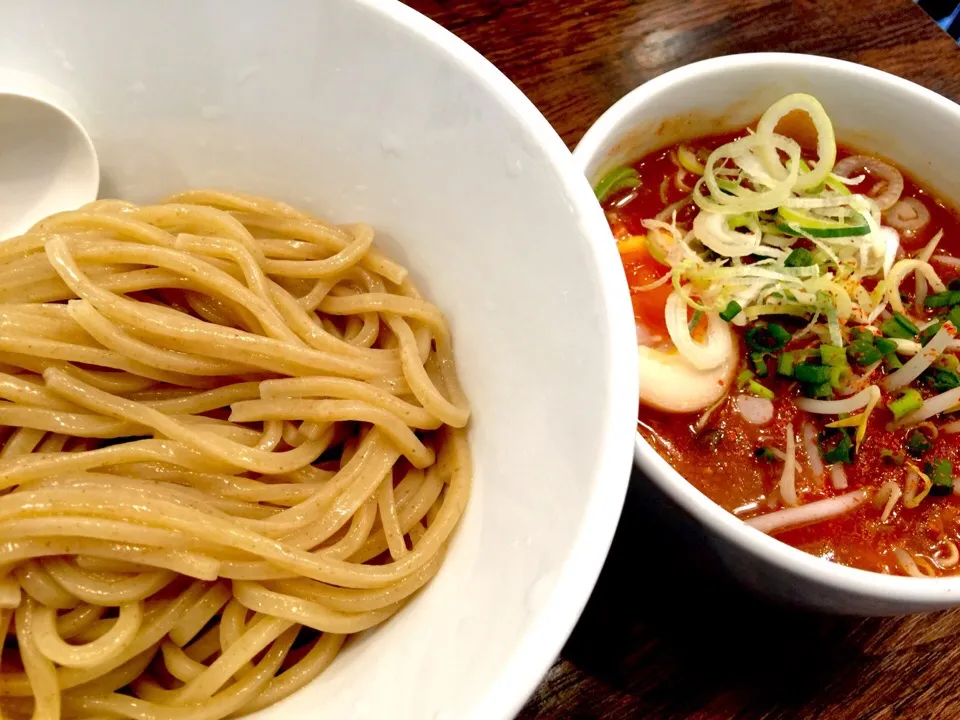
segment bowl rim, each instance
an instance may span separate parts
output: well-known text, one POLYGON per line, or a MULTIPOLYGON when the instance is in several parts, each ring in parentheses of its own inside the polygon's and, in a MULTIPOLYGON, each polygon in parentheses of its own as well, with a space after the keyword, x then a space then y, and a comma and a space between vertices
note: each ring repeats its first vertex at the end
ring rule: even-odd
MULTIPOLYGON (((640 434, 635 435, 635 461, 644 474, 699 523, 739 549, 800 579, 864 597, 891 599, 928 606, 932 609, 960 603, 960 576, 917 578, 887 575, 828 562, 793 547, 747 525, 706 497, 660 456, 640 434)), ((894 75, 852 62, 819 56, 794 53, 743 53, 699 61, 667 72, 630 91, 606 111, 585 134, 573 153, 584 173, 602 150, 630 128, 623 126, 636 108, 704 73, 734 72, 747 67, 754 69, 759 65, 773 72, 784 67, 826 69, 880 87, 904 101, 934 104, 955 118, 960 127, 960 106, 933 91, 894 75)))
POLYGON ((557 657, 585 607, 605 561, 623 506, 631 472, 638 377, 631 306, 618 255, 609 241, 609 229, 592 190, 560 136, 529 98, 481 53, 431 19, 396 0, 357 0, 360 5, 389 19, 422 41, 438 48, 497 97, 535 139, 548 160, 582 230, 597 275, 602 305, 597 308, 598 321, 607 331, 606 411, 594 476, 596 480, 578 527, 572 529, 571 549, 558 574, 555 585, 535 617, 516 640, 515 647, 479 703, 468 712, 477 720, 512 720, 530 698, 557 657))

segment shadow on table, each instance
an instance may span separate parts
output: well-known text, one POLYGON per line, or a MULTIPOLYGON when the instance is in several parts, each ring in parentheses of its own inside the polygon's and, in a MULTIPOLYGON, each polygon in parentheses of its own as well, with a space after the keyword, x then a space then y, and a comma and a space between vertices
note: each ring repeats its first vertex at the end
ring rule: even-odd
MULTIPOLYGON (((645 718, 652 720, 707 718, 763 718, 767 720, 804 717, 867 718, 854 700, 863 693, 862 683, 892 645, 909 653, 918 642, 916 633, 892 620, 828 616, 784 607, 755 596, 733 583, 706 544, 700 529, 669 500, 635 471, 612 549, 593 594, 560 659, 518 720, 537 718, 645 718), (853 705, 845 710, 848 697, 853 705)), ((871 702, 900 703, 909 689, 891 694, 875 689, 871 702)))

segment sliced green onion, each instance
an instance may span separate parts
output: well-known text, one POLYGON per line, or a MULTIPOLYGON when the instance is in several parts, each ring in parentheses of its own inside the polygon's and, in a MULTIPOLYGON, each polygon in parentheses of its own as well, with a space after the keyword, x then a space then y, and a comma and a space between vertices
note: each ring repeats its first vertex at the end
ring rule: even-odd
POLYGON ((773 462, 777 459, 771 448, 764 446, 760 446, 754 451, 754 455, 757 459, 769 462, 773 462))
POLYGON ((937 358, 936 365, 939 367, 954 371, 960 370, 960 358, 953 354, 946 353, 937 358))
POLYGON ((924 307, 932 309, 946 307, 951 307, 960 304, 960 291, 950 290, 942 292, 927 295, 924 301, 924 307))
POLYGON ((905 388, 899 397, 887 403, 887 407, 893 414, 896 420, 899 420, 908 414, 918 409, 923 405, 923 401, 922 397, 918 391, 912 388, 905 388))
POLYGON ((819 384, 804 384, 801 389, 807 397, 818 399, 825 399, 834 397, 834 391, 831 382, 827 381, 819 384))
POLYGON ((943 321, 939 321, 934 323, 927 327, 920 333, 918 338, 917 338, 921 345, 925 345, 943 328, 943 321))
POLYGON ((751 350, 759 352, 781 350, 793 336, 784 327, 776 323, 762 323, 755 325, 748 330, 745 337, 747 345, 751 350))
POLYGON ((677 150, 677 158, 680 165, 686 170, 697 175, 703 175, 706 167, 699 160, 694 152, 686 144, 680 144, 677 150))
POLYGON ((932 443, 928 437, 922 432, 918 430, 914 430, 908 437, 905 444, 907 451, 912 457, 919 458, 921 457, 932 448, 932 443))
POLYGON ((747 368, 739 373, 736 379, 736 384, 738 388, 742 390, 754 377, 754 373, 747 368))
POLYGON ((842 195, 850 195, 852 194, 849 188, 842 182, 832 176, 828 176, 822 186, 827 187, 842 195))
POLYGON ((821 345, 819 349, 821 358, 821 362, 825 365, 836 366, 847 366, 846 353, 843 348, 827 345, 821 345))
POLYGON ((722 312, 719 313, 720 317, 727 322, 731 322, 742 310, 740 304, 735 301, 730 301, 722 312))
POLYGON ((960 328, 960 307, 952 307, 947 314, 947 318, 955 327, 960 328))
POLYGON ((814 256, 812 252, 805 248, 794 248, 784 261, 785 267, 808 267, 816 264, 814 256))
POLYGON ((895 312, 892 318, 887 319, 881 324, 880 329, 882 333, 885 337, 889 337, 903 339, 913 339, 921 331, 911 320, 901 313, 895 312))
POLYGON ((794 361, 794 354, 791 352, 784 352, 778 359, 777 373, 782 376, 789 377, 793 377, 794 361))
POLYGON ((919 329, 908 317, 903 314, 898 312, 893 313, 894 318, 901 326, 914 335, 919 334, 919 329))
POLYGON ((852 375, 849 366, 845 365, 835 365, 829 366, 830 376, 829 383, 835 389, 841 389, 847 385, 852 375))
POLYGON ((768 373, 767 360, 767 354, 765 353, 754 352, 749 355, 750 362, 757 377, 762 378, 766 378, 768 373))
POLYGON ((898 355, 891 353, 884 356, 884 369, 889 373, 897 370, 903 367, 903 364, 898 355))
POLYGON ((883 355, 879 348, 868 342, 861 340, 857 340, 847 346, 846 353, 852 363, 862 366, 870 365, 882 359, 883 355))
POLYGON ((641 184, 638 172, 634 168, 627 166, 616 168, 604 175, 594 188, 595 195, 601 204, 613 193, 620 190, 637 187, 641 184))
POLYGON ((756 396, 770 400, 774 399, 775 395, 772 390, 754 380, 750 380, 747 384, 747 389, 756 396))
POLYGON ((820 433, 818 440, 824 464, 843 463, 852 463, 854 456, 854 444, 846 428, 831 428, 820 433))
POLYGON ((884 355, 896 352, 898 345, 893 341, 883 337, 875 337, 874 339, 875 347, 884 355))
POLYGON ((924 374, 929 381, 932 388, 938 392, 943 392, 960 386, 960 374, 952 370, 945 368, 933 368, 924 374))
POLYGON ((818 385, 830 382, 830 367, 808 363, 799 363, 794 366, 793 371, 794 377, 801 382, 812 385, 818 385))
POLYGON ((951 495, 953 491, 952 462, 948 459, 940 459, 927 462, 924 469, 925 473, 930 477, 932 483, 930 494, 934 496, 944 496, 951 495))
POLYGON ((757 124, 756 137, 762 144, 760 150, 761 159, 767 171, 777 179, 783 175, 784 168, 776 147, 771 141, 779 136, 774 132, 780 120, 791 112, 800 111, 808 114, 817 133, 817 165, 812 171, 799 177, 800 155, 790 158, 787 168, 796 162, 796 167, 790 168, 797 172, 798 178, 794 185, 794 190, 806 190, 817 186, 827 179, 836 161, 836 142, 833 127, 829 117, 817 99, 810 95, 801 93, 797 93, 786 96, 770 106, 763 114, 757 124))

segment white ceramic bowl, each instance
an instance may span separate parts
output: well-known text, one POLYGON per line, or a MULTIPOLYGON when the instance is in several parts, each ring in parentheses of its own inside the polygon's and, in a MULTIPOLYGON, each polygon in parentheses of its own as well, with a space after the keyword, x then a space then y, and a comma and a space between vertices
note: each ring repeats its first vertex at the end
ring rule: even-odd
POLYGON ((439 576, 396 617, 357 640, 308 688, 258 715, 263 718, 498 720, 514 716, 560 650, 593 587, 619 517, 630 471, 637 386, 630 305, 616 252, 590 188, 559 138, 529 101, 481 56, 435 24, 399 3, 349 0, 88 2, 0 2, 0 64, 19 75, 38 76, 60 89, 92 137, 101 159, 101 195, 146 202, 183 187, 217 186, 273 196, 341 221, 364 220, 377 227, 380 246, 404 263, 450 319, 462 379, 474 407, 471 433, 476 475, 472 499, 439 576))
MULTIPOLYGON (((960 203, 960 189, 956 182, 956 169, 960 163, 960 107, 933 92, 895 76, 851 63, 804 54, 740 54, 700 62, 663 74, 626 95, 594 123, 573 154, 588 177, 596 180, 605 170, 682 139, 735 129, 755 120, 774 101, 791 92, 809 92, 820 99, 834 123, 840 140, 891 158, 953 204, 960 203)), ((832 612, 868 615, 888 615, 939 609, 960 604, 960 577, 929 580, 887 576, 837 565, 801 552, 741 523, 690 485, 637 434, 635 460, 645 475, 706 528, 711 544, 735 575, 758 591, 785 601, 832 612)), ((641 382, 656 382, 656 378, 641 378, 641 382)))

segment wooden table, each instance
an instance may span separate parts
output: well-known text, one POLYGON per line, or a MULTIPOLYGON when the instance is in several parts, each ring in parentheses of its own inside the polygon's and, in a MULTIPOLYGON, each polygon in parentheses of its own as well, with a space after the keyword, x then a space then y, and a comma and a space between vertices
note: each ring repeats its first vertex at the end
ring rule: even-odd
MULTIPOLYGON (((614 544, 593 596, 561 656, 519 718, 749 719, 960 719, 960 611, 897 619, 857 619, 828 617, 785 609, 751 596, 735 586, 706 557, 697 531, 641 478, 634 478, 614 544), (626 582, 632 577, 648 578, 648 591, 629 596, 626 582)), ((597 116, 629 90, 664 71, 703 58, 737 52, 773 50, 815 53, 861 62, 908 78, 960 101, 960 53, 952 40, 908 0, 478 0, 412 0, 411 4, 465 39, 503 70, 532 99, 572 148, 597 116)))

